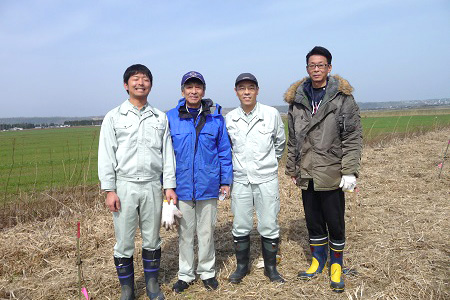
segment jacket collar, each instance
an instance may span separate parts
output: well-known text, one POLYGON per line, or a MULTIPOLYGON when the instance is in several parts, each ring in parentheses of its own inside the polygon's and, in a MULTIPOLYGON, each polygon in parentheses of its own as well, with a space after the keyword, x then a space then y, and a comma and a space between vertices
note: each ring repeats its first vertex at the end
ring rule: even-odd
MULTIPOLYGON (((125 101, 120 105, 119 112, 124 115, 127 115, 129 111, 133 112, 134 113, 135 108, 128 99, 125 101)), ((158 116, 158 114, 154 108, 147 102, 146 106, 144 106, 145 108, 142 114, 145 114, 150 113, 150 115, 154 115, 158 116)))
MULTIPOLYGON (((238 111, 238 113, 232 117, 233 122, 234 121, 237 121, 242 118, 244 120, 246 119, 244 110, 243 110, 241 106, 239 106, 238 111)), ((255 108, 252 111, 252 113, 256 116, 254 117, 260 119, 258 120, 263 120, 263 114, 260 113, 260 106, 259 102, 256 102, 255 108)))
MULTIPOLYGON (((212 100, 208 98, 206 98, 201 100, 201 114, 208 115, 216 115, 220 114, 221 110, 220 104, 219 106, 217 103, 215 107, 214 104, 212 100)), ((177 109, 179 113, 179 117, 182 118, 192 118, 192 116, 187 109, 186 104, 186 100, 187 99, 183 98, 178 101, 177 109)))

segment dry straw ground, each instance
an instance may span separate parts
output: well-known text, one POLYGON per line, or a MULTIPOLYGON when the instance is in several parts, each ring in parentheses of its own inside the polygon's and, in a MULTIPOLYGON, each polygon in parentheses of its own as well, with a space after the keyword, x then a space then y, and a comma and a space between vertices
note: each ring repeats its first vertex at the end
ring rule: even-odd
MULTIPOLYGON (((207 293, 199 280, 182 295, 173 295, 169 288, 176 280, 177 264, 177 235, 173 232, 161 232, 164 239, 161 277, 162 287, 168 299, 418 299, 449 299, 450 257, 449 253, 450 161, 447 160, 441 179, 437 178, 437 168, 450 135, 450 130, 446 129, 411 138, 365 148, 358 193, 348 194, 346 206, 347 244, 344 263, 358 274, 345 276, 346 292, 340 295, 332 293, 329 288, 328 276, 324 274, 311 281, 305 282, 295 279, 299 270, 307 268, 310 257, 307 241, 307 234, 299 192, 283 174, 284 169, 280 168, 281 188, 281 204, 280 221, 282 236, 280 271, 288 281, 283 285, 271 284, 255 266, 260 256, 260 243, 258 234, 253 231, 251 253, 254 264, 251 274, 239 285, 230 285, 226 279, 235 266, 230 230, 232 219, 229 202, 220 202, 216 232, 217 266, 220 289, 207 293)), ((114 240, 111 216, 103 206, 103 197, 96 187, 85 188, 81 187, 58 193, 44 194, 35 206, 18 205, 8 209, 14 209, 16 218, 12 219, 7 207, 3 210, 0 235, 0 299, 77 299, 76 221, 80 219, 82 226, 82 253, 84 280, 92 299, 117 299, 119 289, 112 258, 114 240)), ((135 258, 138 299, 145 299, 142 267, 140 261, 140 243, 137 237, 135 258)))

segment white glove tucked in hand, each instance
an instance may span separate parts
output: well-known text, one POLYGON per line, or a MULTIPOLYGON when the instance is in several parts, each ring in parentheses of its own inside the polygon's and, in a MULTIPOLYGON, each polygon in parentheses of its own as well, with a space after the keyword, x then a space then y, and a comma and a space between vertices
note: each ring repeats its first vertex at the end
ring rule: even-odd
POLYGON ((176 226, 176 222, 175 217, 182 218, 182 214, 180 210, 173 204, 173 201, 170 201, 170 205, 167 200, 164 200, 162 210, 161 225, 166 228, 166 230, 172 229, 176 226))
POLYGON ((353 192, 355 187, 356 187, 356 177, 353 175, 343 175, 339 186, 345 192, 353 192))

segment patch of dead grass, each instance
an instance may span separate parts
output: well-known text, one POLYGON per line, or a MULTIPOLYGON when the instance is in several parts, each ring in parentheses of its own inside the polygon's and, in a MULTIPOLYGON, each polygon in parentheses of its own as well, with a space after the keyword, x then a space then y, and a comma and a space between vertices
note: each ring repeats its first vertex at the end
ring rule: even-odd
MULTIPOLYGON (((344 265, 357 271, 356 276, 345 276, 346 292, 339 295, 330 291, 327 272, 312 281, 300 281, 296 279, 298 271, 308 267, 310 258, 307 234, 299 190, 293 186, 284 174, 284 166, 280 167, 281 210, 279 219, 282 235, 280 272, 287 280, 285 285, 272 284, 264 277, 262 269, 254 268, 260 256, 260 238, 255 230, 251 236, 252 272, 238 285, 232 285, 225 280, 235 268, 231 229, 232 217, 229 201, 220 202, 216 230, 216 252, 218 276, 220 287, 216 292, 206 292, 200 280, 181 295, 175 295, 169 290, 176 280, 178 264, 177 233, 160 231, 164 240, 161 273, 162 288, 168 299, 417 299, 449 299, 450 258, 449 237, 450 162, 446 162, 440 180, 436 166, 442 159, 443 151, 450 136, 450 129, 445 129, 419 136, 365 147, 358 193, 347 194, 346 212, 347 244, 344 256, 344 265)), ((50 194, 42 193, 38 199, 20 205, 4 207, 0 235, 0 299, 77 299, 76 222, 82 223, 82 238, 81 242, 83 274, 92 299, 117 299, 119 286, 112 260, 114 237, 111 215, 104 206, 104 198, 96 186, 67 189, 50 194)), ((135 270, 139 299, 146 299, 141 258, 141 244, 139 234, 136 239, 135 270)))

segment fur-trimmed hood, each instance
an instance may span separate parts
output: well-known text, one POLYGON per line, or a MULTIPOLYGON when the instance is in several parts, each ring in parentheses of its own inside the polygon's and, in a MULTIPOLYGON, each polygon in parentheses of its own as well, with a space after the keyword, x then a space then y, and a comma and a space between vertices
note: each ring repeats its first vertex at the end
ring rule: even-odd
MULTIPOLYGON (((353 91, 353 88, 346 79, 343 78, 338 75, 330 75, 328 81, 327 89, 327 93, 334 96, 338 91, 346 95, 351 95, 353 91)), ((309 80, 310 81, 310 77, 306 77, 292 84, 284 94, 284 101, 288 103, 288 104, 292 104, 296 99, 300 95, 304 95, 303 88, 303 83, 309 80)))

